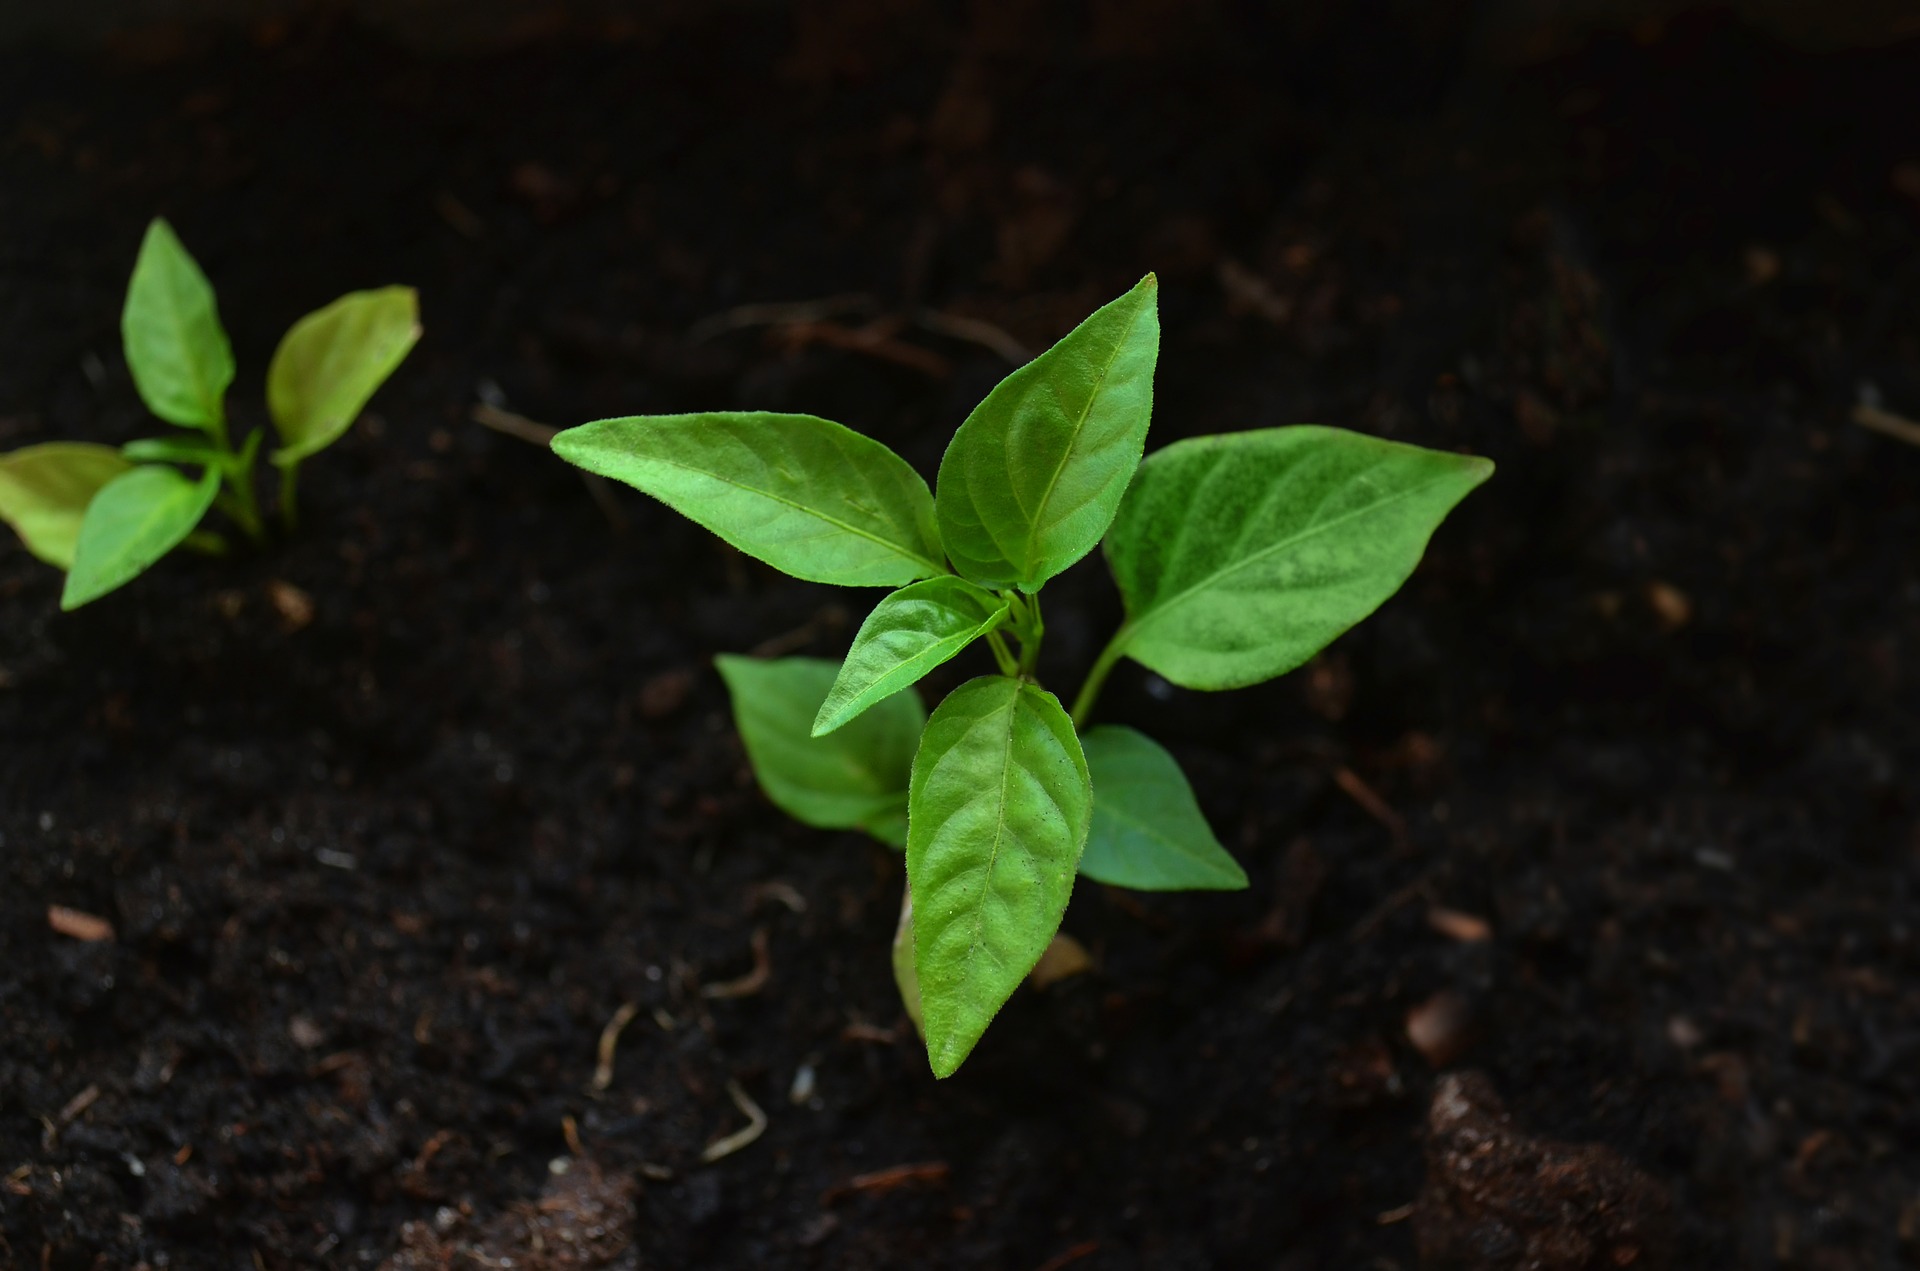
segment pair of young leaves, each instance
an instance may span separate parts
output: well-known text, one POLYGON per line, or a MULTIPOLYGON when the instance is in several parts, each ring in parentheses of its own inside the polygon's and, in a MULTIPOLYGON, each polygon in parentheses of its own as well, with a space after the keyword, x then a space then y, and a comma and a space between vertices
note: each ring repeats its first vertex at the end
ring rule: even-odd
MULTIPOLYGON (((153 414, 197 436, 140 440, 121 448, 70 442, 45 443, 0 456, 0 517, 13 526, 34 556, 67 572, 61 607, 69 611, 124 584, 192 537, 226 487, 236 516, 251 530, 253 467, 262 436, 256 429, 236 451, 228 441, 225 394, 237 371, 229 340, 220 322, 212 286, 164 219, 155 219, 145 232, 122 314, 123 349, 137 389, 153 414), (190 478, 175 464, 201 468, 190 478)), ((418 339, 417 295, 411 288, 395 286, 347 294, 293 324, 274 353, 267 376, 268 409, 281 443, 270 459, 283 473, 282 498, 290 501, 297 465, 339 439, 418 339)))
POLYGON ((911 968, 935 1074, 954 1072, 1057 931, 1077 871, 1108 883, 1151 889, 1245 886, 1245 876, 1212 836, 1174 759, 1140 733, 1115 727, 1081 733, 1055 697, 1024 676, 983 675, 959 687, 927 717, 912 684, 965 647, 1024 615, 1041 586, 1104 540, 1128 613, 1095 674, 1125 654, 1186 688, 1226 689, 1255 683, 1296 667, 1390 596, 1411 572, 1439 520, 1492 470, 1484 460, 1423 450, 1320 427, 1283 428, 1181 441, 1142 461, 1159 339, 1155 280, 1150 276, 997 386, 955 433, 932 491, 903 459, 879 443, 818 417, 745 413, 613 419, 562 432, 552 445, 565 460, 650 493, 748 554, 805 580, 894 588, 862 626, 845 661, 719 659, 754 769, 774 802, 810 825, 861 828, 906 850, 911 908, 911 968))

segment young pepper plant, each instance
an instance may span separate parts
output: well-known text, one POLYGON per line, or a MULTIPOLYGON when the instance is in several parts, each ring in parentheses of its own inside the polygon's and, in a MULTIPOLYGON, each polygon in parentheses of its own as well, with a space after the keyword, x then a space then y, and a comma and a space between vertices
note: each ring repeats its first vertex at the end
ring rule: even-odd
POLYGON ((771 801, 810 826, 860 829, 904 851, 908 882, 893 966, 937 1077, 953 1074, 1057 933, 1076 875, 1140 890, 1241 889, 1247 877, 1211 831, 1175 758, 1138 730, 1087 724, 1108 674, 1125 657, 1188 689, 1223 690, 1256 684, 1297 667, 1388 599, 1410 575, 1443 517, 1493 471, 1490 462, 1313 425, 1181 440, 1143 459, 1159 340, 1156 282, 1151 274, 993 389, 953 435, 932 492, 907 462, 879 443, 816 416, 719 413, 608 419, 561 432, 551 445, 563 459, 651 494, 747 554, 806 581, 891 589, 861 625, 844 660, 718 658, 750 762, 771 801), (1127 615, 1068 708, 1038 681, 1043 585, 1103 542, 1127 615), (927 715, 914 683, 977 641, 989 649, 996 671, 965 681, 927 715))
MULTIPOLYGON (((125 358, 139 394, 152 413, 186 433, 134 441, 121 448, 74 442, 43 443, 0 456, 0 518, 11 525, 34 556, 67 572, 60 607, 68 611, 121 587, 180 545, 224 552, 224 538, 200 526, 216 507, 248 538, 261 542, 266 532, 255 488, 256 461, 263 435, 256 427, 237 448, 231 442, 224 398, 237 370, 210 283, 164 219, 155 218, 146 231, 129 285, 121 322, 125 358)), ((297 467, 342 436, 420 336, 415 291, 393 286, 348 294, 299 320, 283 337, 268 367, 268 411, 281 443, 270 459, 280 472, 279 513, 288 530, 294 528, 297 467)))

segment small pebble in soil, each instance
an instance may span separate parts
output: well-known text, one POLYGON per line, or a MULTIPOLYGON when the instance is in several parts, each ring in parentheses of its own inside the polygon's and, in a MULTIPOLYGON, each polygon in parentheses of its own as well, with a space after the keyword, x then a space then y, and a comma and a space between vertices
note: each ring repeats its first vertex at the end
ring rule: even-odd
POLYGON ((1602 1145, 1561 1143, 1527 1136, 1513 1121, 1485 1075, 1471 1072, 1443 1076, 1436 1084, 1429 1114, 1426 1179, 1413 1216, 1422 1265, 1433 1271, 1610 1271, 1625 1267, 1649 1271, 1671 1265, 1670 1196, 1665 1188, 1602 1145))
POLYGON ((1474 1013, 1471 1002, 1461 993, 1452 989, 1443 989, 1412 1008, 1406 1017, 1406 1032, 1409 1040, 1432 1067, 1442 1068, 1458 1060, 1471 1045, 1474 1029, 1474 1013))

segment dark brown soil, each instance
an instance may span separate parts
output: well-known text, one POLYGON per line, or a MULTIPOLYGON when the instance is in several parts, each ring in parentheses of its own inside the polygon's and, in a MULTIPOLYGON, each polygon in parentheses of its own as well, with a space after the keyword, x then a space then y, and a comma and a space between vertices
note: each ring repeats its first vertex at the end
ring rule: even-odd
MULTIPOLYGON (((352 285, 420 286, 428 336, 349 441, 309 466, 303 532, 257 556, 178 560, 77 615, 56 614, 57 577, 9 545, 0 556, 0 1265, 29 1268, 393 1266, 1411 1268, 1434 1057, 1482 1070, 1528 1135, 1600 1147, 1669 1196, 1673 1266, 1855 1270, 1920 1258, 1920 549, 1920 451, 1851 421, 1860 395, 1920 415, 1920 49, 1810 57, 1709 21, 1605 40, 1553 64, 1496 72, 1456 55, 1465 18, 1354 17, 1307 33, 1221 5, 1193 31, 1152 5, 1091 5, 1013 31, 1017 5, 933 21, 919 5, 843 3, 781 21, 432 62, 320 23, 185 50, 153 38, 113 58, 0 53, 0 445, 149 432, 116 349, 119 299, 144 220, 167 213, 214 278, 242 365, 235 410, 255 424, 265 358, 288 321, 352 285), (1450 521, 1407 591, 1307 671, 1248 693, 1191 696, 1123 669, 1102 709, 1167 741, 1254 881, 1247 894, 1148 898, 1081 887, 1065 927, 1097 954, 1098 972, 1016 998, 958 1077, 936 1085, 897 1008, 886 957, 902 872, 886 850, 787 823, 753 789, 709 657, 762 644, 832 656, 870 599, 777 578, 639 497, 619 497, 620 532, 572 470, 468 417, 483 396, 545 423, 704 406, 811 410, 873 433, 932 473, 947 434, 1008 365, 982 345, 887 320, 925 307, 995 323, 1035 348, 1152 267, 1165 282, 1157 439, 1313 420, 1494 456, 1501 472, 1450 521), (870 295, 828 322, 693 335, 738 304, 870 295), (702 1149, 747 1123, 729 1083, 766 1113, 765 1136, 711 1166, 702 1149), (115 938, 88 944, 49 929, 50 904, 107 918, 115 938), (607 1087, 593 1088, 601 1030, 630 1002, 607 1087), (771 975, 758 993, 702 995, 751 971, 762 931, 771 975)), ((1097 560, 1051 592, 1048 676, 1071 687, 1118 612, 1097 560)))

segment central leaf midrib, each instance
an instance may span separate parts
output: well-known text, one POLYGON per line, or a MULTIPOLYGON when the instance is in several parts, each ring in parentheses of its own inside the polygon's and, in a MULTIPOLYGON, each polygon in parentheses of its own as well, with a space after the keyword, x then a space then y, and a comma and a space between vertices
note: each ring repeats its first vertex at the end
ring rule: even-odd
MULTIPOLYGON (((995 619, 1008 608, 1003 604, 993 615, 970 630, 934 638, 906 657, 898 660, 876 675, 857 691, 850 693, 838 704, 831 718, 846 710, 850 705, 875 694, 876 690, 893 682, 904 673, 924 667, 901 684, 901 688, 918 681, 929 670, 956 655, 995 624, 995 619)), ((873 697, 875 703, 899 689, 891 689, 888 693, 873 697)), ((857 715, 848 717, 848 722, 857 715)))
POLYGON ((978 900, 971 907, 972 928, 968 949, 964 957, 964 967, 969 970, 982 943, 985 921, 986 896, 992 891, 993 873, 1006 833, 1009 782, 1013 761, 1013 746, 1020 688, 1016 685, 1006 704, 1006 739, 1003 751, 1002 769, 997 789, 996 821, 992 849, 986 861, 978 900))
POLYGON ((1128 323, 1126 329, 1114 343, 1113 348, 1094 381, 1086 402, 1075 421, 1066 451, 1052 472, 1031 518, 1020 564, 1022 576, 1031 570, 1035 539, 1040 531, 1043 516, 1062 473, 1073 455, 1074 447, 1105 381, 1145 307, 1138 306, 1128 323))
POLYGON ((185 280, 193 291, 191 277, 174 277, 186 273, 169 264, 162 269, 168 275, 167 302, 164 306, 168 322, 183 353, 178 364, 186 368, 186 377, 198 399, 198 405, 205 413, 201 424, 208 427, 221 413, 217 396, 212 390, 211 380, 202 381, 202 368, 194 354, 198 344, 191 336, 191 323, 185 306, 175 303, 178 298, 174 283, 185 280))
POLYGON ((1276 553, 1287 550, 1311 538, 1325 533, 1353 519, 1375 512, 1423 492, 1447 480, 1447 476, 1439 476, 1310 528, 1259 550, 1209 575, 1129 621, 1129 644, 1143 630, 1186 602, 1191 596, 1216 584, 1222 579, 1247 568, 1276 553))
POLYGON ((791 508, 888 549, 907 559, 933 568, 936 574, 947 572, 943 566, 916 551, 909 550, 898 543, 785 496, 676 459, 655 455, 653 461, 687 472, 698 474, 791 508))

